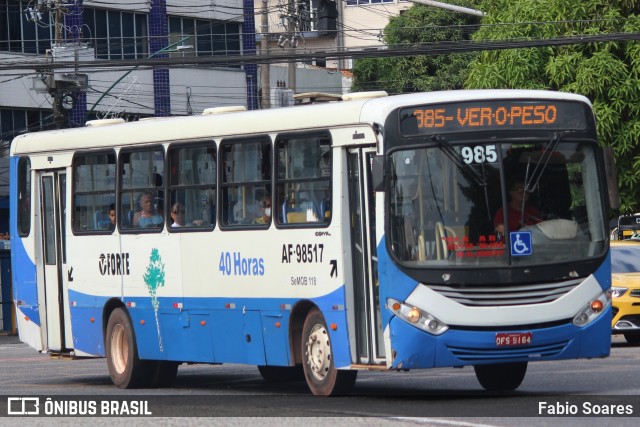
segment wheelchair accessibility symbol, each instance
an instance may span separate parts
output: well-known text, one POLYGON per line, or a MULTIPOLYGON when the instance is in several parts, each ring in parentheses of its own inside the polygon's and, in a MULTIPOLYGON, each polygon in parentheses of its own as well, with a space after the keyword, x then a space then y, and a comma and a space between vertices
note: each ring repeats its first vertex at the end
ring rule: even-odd
POLYGON ((531 232, 525 231, 520 232, 510 232, 510 238, 511 256, 528 256, 532 254, 532 237, 531 232))

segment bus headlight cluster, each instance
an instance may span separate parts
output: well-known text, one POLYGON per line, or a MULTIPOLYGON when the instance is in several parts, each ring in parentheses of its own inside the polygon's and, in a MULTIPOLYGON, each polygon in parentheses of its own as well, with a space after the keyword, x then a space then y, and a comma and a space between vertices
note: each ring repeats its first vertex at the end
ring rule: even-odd
POLYGON ((440 335, 448 330, 448 326, 430 314, 412 305, 407 304, 394 299, 389 298, 387 301, 387 307, 396 315, 408 323, 433 335, 440 335))
POLYGON ((587 325, 593 321, 611 305, 611 292, 607 291, 599 294, 598 297, 591 301, 579 311, 573 319, 573 325, 582 327, 587 325))

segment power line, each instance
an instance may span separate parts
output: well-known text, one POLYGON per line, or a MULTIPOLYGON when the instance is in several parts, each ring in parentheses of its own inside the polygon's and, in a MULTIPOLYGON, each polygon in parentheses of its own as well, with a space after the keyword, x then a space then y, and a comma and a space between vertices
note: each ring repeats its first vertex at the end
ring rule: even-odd
POLYGON ((76 67, 79 69, 96 71, 116 68, 121 70, 138 67, 166 66, 170 67, 201 66, 229 67, 250 64, 266 64, 300 62, 321 59, 376 57, 388 57, 450 54, 455 53, 570 45, 575 44, 598 43, 640 40, 640 32, 618 33, 573 35, 548 38, 537 38, 494 40, 460 40, 373 48, 367 47, 362 50, 348 50, 327 49, 322 52, 308 52, 286 51, 275 53, 250 55, 235 55, 203 57, 154 58, 143 60, 121 60, 67 61, 45 62, 34 60, 3 61, 0 65, 0 70, 31 70, 50 71, 76 67))

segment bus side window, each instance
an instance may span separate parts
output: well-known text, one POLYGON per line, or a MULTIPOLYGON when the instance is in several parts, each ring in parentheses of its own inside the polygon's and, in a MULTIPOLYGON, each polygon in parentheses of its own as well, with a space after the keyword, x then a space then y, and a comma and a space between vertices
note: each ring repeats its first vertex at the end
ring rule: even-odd
POLYGON ((170 230, 175 231, 197 227, 212 228, 215 222, 217 162, 215 145, 208 141, 204 143, 186 145, 170 146, 168 152, 170 168, 169 179, 169 197, 166 202, 167 216, 167 223, 170 230))
POLYGON ((30 159, 27 157, 21 157, 18 164, 18 234, 23 237, 28 236, 30 232, 31 210, 31 176, 30 159))
POLYGON ((153 230, 158 231, 163 228, 166 208, 164 201, 164 152, 162 147, 155 147, 132 150, 122 150, 119 155, 120 193, 120 210, 121 228, 127 230, 153 230))
POLYGON ((221 142, 220 156, 223 165, 220 186, 222 205, 222 226, 264 227, 270 224, 270 217, 265 217, 264 204, 266 196, 273 198, 271 194, 272 164, 272 151, 270 138, 261 136, 248 139, 226 139, 221 142))
POLYGON ((316 224, 329 223, 331 219, 331 143, 329 135, 324 132, 290 134, 280 135, 276 141, 276 156, 278 168, 276 179, 276 204, 280 211, 276 217, 279 224, 316 224))
POLYGON ((115 152, 111 151, 84 153, 77 153, 73 160, 73 216, 72 223, 75 232, 110 232, 114 229, 109 226, 109 213, 110 207, 115 206, 116 174, 116 159, 115 152))

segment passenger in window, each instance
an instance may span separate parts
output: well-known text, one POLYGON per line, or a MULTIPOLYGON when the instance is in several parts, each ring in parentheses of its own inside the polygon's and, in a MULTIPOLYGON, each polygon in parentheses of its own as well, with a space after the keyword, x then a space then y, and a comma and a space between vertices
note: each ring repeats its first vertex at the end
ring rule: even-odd
POLYGON ((185 215, 185 209, 183 205, 179 203, 175 203, 172 207, 170 215, 173 221, 171 227, 184 227, 185 223, 184 219, 185 215))
POLYGON ((254 219, 263 215, 259 207, 259 204, 257 200, 250 202, 244 199, 241 199, 234 205, 233 210, 233 219, 236 224, 251 224, 254 219))
POLYGON ((109 231, 114 231, 116 226, 116 213, 115 206, 116 205, 112 204, 109 207, 108 218, 109 216, 109 231))
POLYGON ((163 217, 159 214, 154 205, 154 196, 152 192, 148 191, 140 195, 139 203, 142 209, 140 212, 136 212, 131 223, 135 227, 139 227, 143 228, 152 227, 161 227, 163 223, 163 217))
MULTIPOLYGON (((510 231, 516 231, 525 226, 536 224, 542 221, 540 212, 533 206, 527 204, 528 193, 526 193, 524 183, 520 181, 515 181, 509 186, 508 199, 509 197, 507 218, 510 231)), ((501 207, 497 212, 494 218, 494 223, 495 231, 498 236, 503 236, 505 231, 504 224, 504 213, 501 207)))
POLYGON ((254 220, 258 224, 268 224, 271 222, 272 208, 272 201, 270 196, 266 195, 260 206, 261 215, 254 220))
POLYGON ((185 208, 181 203, 177 202, 172 207, 170 215, 173 221, 171 227, 198 226, 202 226, 204 223, 204 221, 200 219, 191 221, 190 223, 186 224, 185 217, 185 208))

